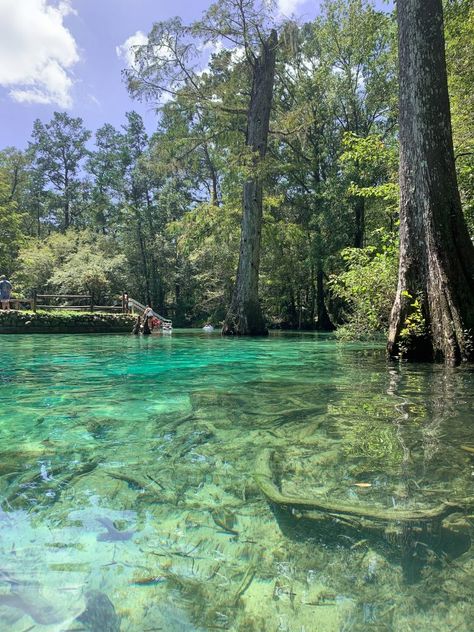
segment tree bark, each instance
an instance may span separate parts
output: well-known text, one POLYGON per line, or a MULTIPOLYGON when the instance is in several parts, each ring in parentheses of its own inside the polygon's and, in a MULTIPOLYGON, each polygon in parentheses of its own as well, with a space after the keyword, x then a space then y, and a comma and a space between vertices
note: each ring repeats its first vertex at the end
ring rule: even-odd
POLYGON ((354 218, 355 222, 354 239, 354 248, 364 248, 365 222, 365 199, 362 197, 357 197, 354 201, 354 218))
POLYGON ((146 252, 143 235, 141 223, 139 216, 139 213, 136 209, 135 212, 137 219, 137 236, 140 249, 140 254, 142 262, 143 269, 143 273, 142 277, 144 281, 145 287, 146 301, 147 305, 151 305, 151 297, 149 279, 147 260, 146 256, 146 252))
POLYGON ((266 152, 273 93, 277 39, 277 32, 273 29, 266 41, 262 43, 260 55, 254 63, 251 95, 247 118, 247 135, 246 144, 254 153, 255 177, 245 182, 243 192, 243 211, 239 263, 232 301, 224 322, 222 333, 226 335, 264 335, 268 333, 261 309, 258 293, 258 279, 259 275, 263 192, 262 181, 258 171, 266 152))
POLYGON ((66 167, 64 178, 64 230, 67 230, 69 228, 71 223, 70 218, 70 208, 69 185, 69 177, 67 168, 66 167))
POLYGON ((336 328, 331 321, 329 314, 326 307, 324 292, 324 273, 321 265, 318 265, 317 274, 317 320, 315 328, 319 331, 332 331, 336 328))
POLYGON ((474 330, 474 250, 463 215, 457 184, 454 161, 444 46, 442 0, 398 0, 400 91, 400 256, 398 289, 392 311, 388 342, 388 353, 393 356, 402 354, 411 359, 444 361, 449 364, 456 364, 464 360, 474 360, 472 334, 474 330))
POLYGON ((207 144, 204 144, 203 148, 204 148, 205 159, 208 167, 211 179, 211 187, 212 185, 211 194, 211 204, 214 206, 219 206, 218 185, 218 175, 210 156, 207 144))

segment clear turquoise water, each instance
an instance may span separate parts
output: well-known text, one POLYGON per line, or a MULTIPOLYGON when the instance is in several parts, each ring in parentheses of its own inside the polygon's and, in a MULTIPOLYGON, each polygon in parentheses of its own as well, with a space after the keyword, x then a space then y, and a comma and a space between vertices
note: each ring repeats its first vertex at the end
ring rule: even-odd
POLYGON ((316 334, 273 335, 266 339, 236 340, 194 331, 175 331, 172 336, 1 336, 0 343, 0 630, 182 631, 220 629, 258 631, 471 630, 473 620, 474 556, 471 550, 474 478, 473 431, 474 372, 470 368, 387 364, 382 345, 341 344, 316 334), (265 448, 273 452, 275 482, 285 494, 386 510, 430 509, 447 500, 469 506, 438 523, 408 529, 398 522, 374 524, 337 515, 312 515, 270 505, 253 478, 256 463, 265 448))

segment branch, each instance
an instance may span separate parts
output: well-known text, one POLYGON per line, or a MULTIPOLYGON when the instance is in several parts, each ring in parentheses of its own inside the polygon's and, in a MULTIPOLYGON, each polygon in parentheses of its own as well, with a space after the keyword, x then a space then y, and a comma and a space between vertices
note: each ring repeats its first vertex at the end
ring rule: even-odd
POLYGON ((465 152, 455 155, 455 160, 456 162, 457 158, 463 157, 465 156, 474 155, 474 152, 465 152))
POLYGON ((452 513, 465 512, 468 507, 472 507, 474 503, 472 499, 467 499, 461 503, 445 502, 431 509, 386 509, 360 505, 354 505, 328 500, 321 497, 309 498, 294 496, 288 496, 280 492, 273 481, 271 466, 272 452, 266 448, 257 460, 254 474, 254 478, 262 493, 273 503, 291 508, 307 510, 314 510, 326 513, 330 515, 345 515, 385 522, 406 523, 433 522, 440 521, 452 513))

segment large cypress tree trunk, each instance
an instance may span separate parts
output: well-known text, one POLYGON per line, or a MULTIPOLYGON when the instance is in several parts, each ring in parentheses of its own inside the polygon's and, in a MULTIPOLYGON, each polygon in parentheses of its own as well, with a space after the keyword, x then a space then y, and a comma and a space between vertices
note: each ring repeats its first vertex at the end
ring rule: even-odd
POLYGON ((400 88, 400 256, 398 289, 391 316, 388 345, 389 355, 397 355, 401 352, 408 358, 427 360, 443 360, 452 365, 464 360, 473 360, 474 306, 474 250, 462 212, 455 172, 444 47, 442 0, 398 0, 400 88))
POLYGON ((224 322, 222 333, 228 335, 266 335, 267 330, 260 306, 258 292, 258 276, 259 278, 263 190, 261 178, 258 172, 261 163, 266 154, 270 115, 273 95, 277 33, 273 29, 268 38, 262 45, 259 58, 255 58, 251 95, 247 119, 247 135, 246 144, 254 153, 255 177, 245 182, 243 192, 243 216, 242 221, 239 263, 232 301, 224 322))

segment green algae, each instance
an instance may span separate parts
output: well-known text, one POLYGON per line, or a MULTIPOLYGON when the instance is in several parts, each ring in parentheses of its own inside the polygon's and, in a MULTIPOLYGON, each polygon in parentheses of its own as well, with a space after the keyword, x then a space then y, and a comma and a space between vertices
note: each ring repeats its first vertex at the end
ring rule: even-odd
POLYGON ((386 364, 382 349, 364 345, 342 345, 323 335, 272 336, 264 340, 231 340, 179 331, 171 337, 85 336, 2 337, 2 381, 0 417, 0 629, 74 630, 95 620, 112 629, 135 632, 147 629, 276 631, 469 630, 473 616, 474 556, 471 551, 472 515, 453 514, 436 532, 425 534, 397 523, 377 538, 364 524, 347 523, 334 517, 322 522, 270 505, 251 475, 263 448, 279 454, 279 484, 282 493, 394 510, 426 510, 472 494, 473 457, 460 448, 473 443, 471 416, 474 391, 471 370, 386 364), (81 618, 94 594, 93 615, 81 618))

